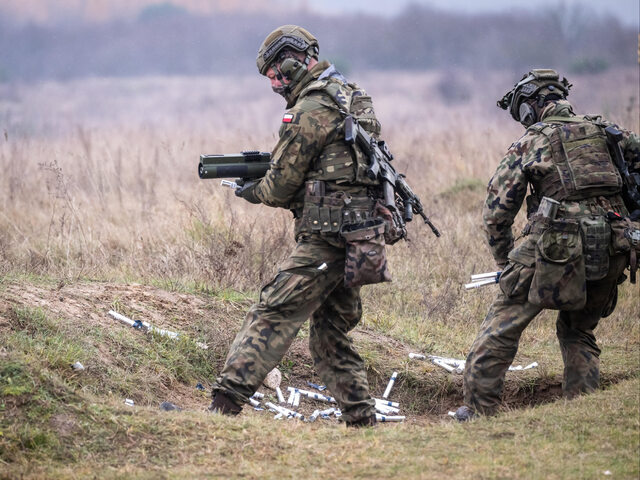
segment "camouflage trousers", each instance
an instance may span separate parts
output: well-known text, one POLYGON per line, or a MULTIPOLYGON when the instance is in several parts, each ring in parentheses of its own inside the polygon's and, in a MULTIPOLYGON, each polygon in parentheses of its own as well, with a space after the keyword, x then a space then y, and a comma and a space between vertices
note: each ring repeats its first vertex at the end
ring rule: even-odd
POLYGON ((221 391, 239 404, 245 403, 261 384, 269 371, 277 366, 306 320, 310 318, 309 346, 317 373, 337 401, 347 422, 375 415, 375 402, 371 397, 363 361, 354 348, 347 333, 355 327, 361 318, 362 310, 359 288, 344 288, 345 248, 335 237, 322 237, 318 234, 301 234, 293 252, 280 268, 274 279, 263 287, 258 302, 251 307, 242 326, 231 347, 224 367, 213 387, 213 393, 221 391))
MULTIPOLYGON (((470 350, 466 362, 464 374, 464 404, 478 412, 487 415, 494 414, 500 405, 506 372, 512 363, 517 351, 521 334, 542 308, 526 301, 533 268, 524 267, 521 273, 521 284, 510 297, 501 291, 493 303, 470 350)), ((562 354, 564 368, 562 388, 564 396, 571 398, 581 393, 593 392, 599 385, 599 349, 593 332, 606 309, 610 307, 617 291, 617 280, 623 272, 627 261, 624 256, 610 257, 610 267, 606 277, 600 280, 587 282, 587 304, 579 311, 559 311, 556 323, 556 332, 562 354)))

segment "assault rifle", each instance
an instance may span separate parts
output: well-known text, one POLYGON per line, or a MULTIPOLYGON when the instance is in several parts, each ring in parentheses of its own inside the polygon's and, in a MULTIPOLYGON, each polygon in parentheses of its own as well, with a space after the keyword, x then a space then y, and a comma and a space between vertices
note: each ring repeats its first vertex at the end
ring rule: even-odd
POLYGON ((350 144, 357 144, 369 159, 369 164, 366 174, 372 180, 378 179, 382 187, 385 205, 391 212, 395 220, 404 232, 405 222, 412 221, 414 212, 421 216, 426 224, 430 227, 436 237, 440 237, 440 233, 427 216, 420 200, 411 189, 405 180, 404 175, 398 174, 391 164, 393 156, 384 141, 375 141, 366 131, 352 116, 348 115, 345 119, 345 141, 350 144))
POLYGON ((623 138, 623 134, 619 130, 612 126, 607 126, 605 130, 608 145, 613 154, 615 164, 621 175, 623 182, 622 196, 625 204, 630 213, 630 217, 634 219, 640 218, 640 173, 630 173, 621 147, 620 142, 623 138))

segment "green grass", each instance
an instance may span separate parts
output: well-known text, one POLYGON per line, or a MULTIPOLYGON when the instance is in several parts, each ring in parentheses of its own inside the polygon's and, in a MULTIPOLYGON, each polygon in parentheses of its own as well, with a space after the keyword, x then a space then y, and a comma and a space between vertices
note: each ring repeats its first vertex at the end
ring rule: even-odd
MULTIPOLYGON (((211 384, 246 308, 234 299, 200 293, 203 304, 181 328, 183 339, 178 341, 129 329, 117 323, 68 317, 40 308, 13 305, 0 315, 0 478, 319 478, 601 478, 607 469, 617 478, 638 478, 639 416, 638 341, 634 336, 615 340, 620 328, 629 328, 625 319, 615 315, 603 321, 602 391, 570 402, 544 395, 545 389, 558 387, 563 366, 553 332, 553 315, 545 314, 526 332, 516 364, 537 359, 541 368, 507 375, 507 393, 510 399, 499 416, 462 425, 450 421, 445 412, 461 403, 461 377, 447 373, 429 363, 408 360, 407 351, 431 352, 462 357, 465 344, 474 336, 479 320, 454 319, 448 324, 438 321, 420 327, 418 317, 399 326, 383 322, 384 312, 367 312, 366 327, 355 330, 354 339, 367 365, 372 390, 380 395, 392 370, 401 372, 393 394, 408 417, 406 424, 381 425, 374 429, 351 431, 333 422, 319 421, 314 424, 272 420, 272 414, 246 409, 238 419, 206 414, 207 394, 194 389, 195 382, 211 384), (165 399, 184 406, 184 412, 161 412, 156 406, 165 399), (189 336, 203 338, 213 345, 209 350, 197 348, 189 336), (79 373, 69 367, 77 360, 87 368, 79 373), (136 407, 124 406, 124 398, 134 398, 136 407)), ((313 375, 309 354, 298 353, 307 340, 303 333, 281 364, 287 385, 313 375)), ((143 317, 158 309, 151 295, 142 295, 133 312, 143 317)), ((110 304, 126 310, 126 291, 110 304)), ((3 284, 18 282, 23 288, 32 288, 27 279, 13 279, 3 284)))

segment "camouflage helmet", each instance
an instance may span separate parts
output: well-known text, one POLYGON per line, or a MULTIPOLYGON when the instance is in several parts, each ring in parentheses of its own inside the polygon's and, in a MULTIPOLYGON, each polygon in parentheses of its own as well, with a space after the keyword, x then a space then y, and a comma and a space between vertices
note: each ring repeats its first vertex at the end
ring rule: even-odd
POLYGON ((569 95, 569 90, 572 86, 564 77, 560 82, 558 73, 554 70, 550 69, 535 69, 525 74, 517 84, 497 102, 497 105, 504 110, 508 109, 511 115, 516 121, 523 122, 523 116, 524 112, 521 112, 521 107, 524 101, 537 98, 540 108, 549 96, 553 96, 553 98, 564 98, 569 95))
POLYGON ((279 53, 284 49, 291 49, 300 52, 304 52, 310 58, 318 58, 319 48, 317 40, 313 35, 304 28, 294 25, 284 25, 276 29, 268 35, 262 43, 258 51, 257 60, 257 66, 260 74, 265 75, 270 66, 277 58, 279 53))

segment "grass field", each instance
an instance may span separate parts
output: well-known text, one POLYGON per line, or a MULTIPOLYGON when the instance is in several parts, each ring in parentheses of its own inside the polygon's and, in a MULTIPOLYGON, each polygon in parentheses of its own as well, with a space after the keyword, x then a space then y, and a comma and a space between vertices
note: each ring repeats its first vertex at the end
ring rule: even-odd
MULTIPOLYGON (((261 78, 178 78, 100 79, 27 85, 0 84, 0 423, 0 478, 320 478, 607 478, 638 478, 640 441, 639 398, 640 337, 638 285, 623 284, 616 312, 602 321, 595 334, 602 349, 602 391, 570 402, 560 399, 562 367, 552 312, 543 313, 525 332, 515 364, 540 363, 537 369, 508 373, 503 413, 462 426, 451 422, 446 413, 462 402, 462 379, 429 363, 408 360, 409 351, 464 358, 495 292, 495 286, 467 293, 462 287, 471 274, 495 269, 481 231, 481 211, 485 185, 503 152, 523 131, 494 102, 519 76, 499 72, 479 83, 467 72, 421 73, 364 73, 355 78, 372 94, 385 138, 443 237, 438 240, 420 224, 410 225, 411 241, 393 246, 389 252, 393 284, 363 288, 364 319, 352 335, 366 363, 373 392, 380 397, 392 370, 400 373, 392 398, 400 403, 408 421, 353 433, 334 421, 274 421, 271 414, 246 408, 237 420, 207 414, 208 394, 194 388, 198 382, 208 388, 219 370, 230 343, 258 289, 293 246, 290 213, 240 201, 214 181, 199 181, 196 172, 198 154, 272 148, 283 106, 261 78), (105 315, 109 309, 183 334, 179 342, 127 328, 105 315), (183 412, 159 411, 162 400, 182 406, 183 412), (79 360, 87 369, 76 372, 68 366, 79 360), (199 349, 194 342, 207 342, 209 350, 199 349), (135 407, 125 406, 124 398, 134 399, 135 407)), ((638 70, 632 69, 571 78, 575 86, 570 97, 579 113, 598 112, 638 132, 638 70)), ((316 379, 306 343, 308 332, 304 327, 280 366, 284 386, 302 386, 316 379)), ((318 405, 305 401, 302 411, 309 414, 318 405)))

